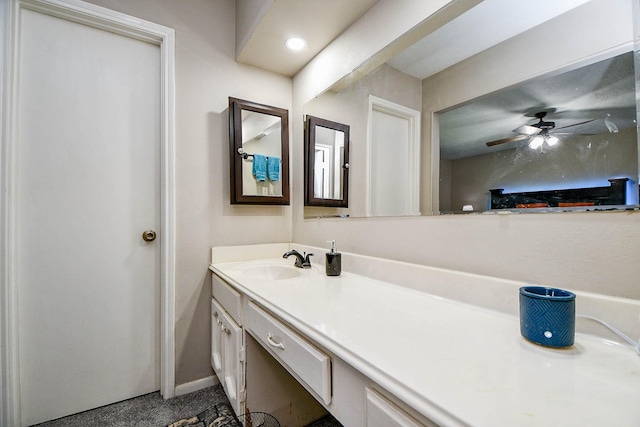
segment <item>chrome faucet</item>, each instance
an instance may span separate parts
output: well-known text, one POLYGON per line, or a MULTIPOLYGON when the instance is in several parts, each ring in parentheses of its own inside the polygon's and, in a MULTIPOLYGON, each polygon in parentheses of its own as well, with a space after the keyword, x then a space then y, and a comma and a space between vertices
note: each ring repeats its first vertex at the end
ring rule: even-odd
POLYGON ((312 253, 308 254, 304 253, 304 256, 295 250, 290 250, 283 255, 283 258, 287 258, 292 255, 296 257, 295 266, 299 268, 311 268, 311 263, 309 257, 315 255, 312 253))

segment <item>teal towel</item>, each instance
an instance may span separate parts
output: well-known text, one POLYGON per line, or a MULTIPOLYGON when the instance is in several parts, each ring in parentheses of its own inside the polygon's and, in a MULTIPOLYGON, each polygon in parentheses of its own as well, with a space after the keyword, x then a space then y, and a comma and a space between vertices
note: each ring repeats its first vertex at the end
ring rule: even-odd
POLYGON ((266 157, 258 154, 253 154, 253 162, 252 171, 253 175, 258 182, 266 181, 267 163, 266 157))
POLYGON ((270 181, 278 181, 280 178, 280 158, 276 157, 267 157, 267 174, 270 181))

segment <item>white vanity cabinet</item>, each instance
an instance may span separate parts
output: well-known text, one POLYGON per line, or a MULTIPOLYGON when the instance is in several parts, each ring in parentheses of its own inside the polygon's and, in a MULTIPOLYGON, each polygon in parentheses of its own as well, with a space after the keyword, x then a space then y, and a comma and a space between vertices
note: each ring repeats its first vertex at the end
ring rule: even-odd
POLYGON ((427 420, 423 420, 424 424, 419 422, 389 400, 375 390, 367 387, 365 390, 366 403, 365 404, 365 427, 438 427, 427 420))
MULTIPOLYGON (((239 329, 226 333, 223 327, 213 333, 212 362, 228 394, 241 396, 237 411, 266 412, 275 416, 284 427, 303 427, 329 412, 346 427, 441 427, 562 425, 567 426, 600 425, 640 425, 640 360, 628 347, 585 333, 576 333, 578 351, 549 349, 529 343, 520 336, 518 316, 505 310, 517 307, 518 290, 522 283, 460 273, 349 254, 351 268, 365 270, 376 278, 345 270, 340 277, 327 277, 321 268, 297 269, 281 256, 293 247, 288 244, 212 248, 213 297, 212 314, 214 328, 220 327, 213 315, 216 311, 223 326, 233 320, 239 329), (240 351, 227 352, 229 335, 241 336, 240 351), (485 295, 509 295, 496 306, 484 300, 485 295), (443 295, 427 293, 444 283, 443 295), (241 362, 236 372, 224 360, 241 362), (407 283, 401 286, 389 281, 390 277, 407 283), (476 299, 483 300, 480 308, 471 302, 476 299), (483 342, 469 351, 469 343, 483 342), (563 394, 562 401, 556 398, 559 389, 563 394), (464 294, 464 300, 458 301, 453 297, 464 294), (224 380, 236 376, 235 384, 224 380), (478 288, 470 295, 465 291, 478 288)), ((636 320, 640 305, 637 301, 609 299, 581 293, 582 309, 613 317, 617 311, 636 320)), ((307 253, 320 250, 306 247, 307 253)))
POLYGON ((211 364, 233 408, 237 414, 243 414, 245 401, 244 360, 244 336, 242 327, 241 304, 242 295, 236 291, 214 274, 212 278, 213 282, 213 295, 211 307, 211 333, 212 337, 211 354, 211 364))
POLYGON ((248 296, 241 293, 214 273, 212 279, 213 300, 211 305, 212 327, 212 366, 237 414, 248 412, 266 412, 272 414, 284 425, 295 427, 305 426, 331 412, 347 427, 418 427, 433 426, 428 422, 420 422, 385 397, 378 386, 351 366, 310 340, 293 326, 274 315, 248 296))
POLYGON ((301 337, 280 323, 219 277, 213 273, 212 278, 211 327, 212 335, 211 364, 235 412, 239 415, 248 412, 264 412, 272 414, 287 425, 294 426, 306 425, 324 416, 327 412, 316 399, 320 399, 326 402, 331 400, 331 367, 329 357, 319 351, 301 337), (243 319, 248 316, 256 326, 249 330, 253 337, 245 333, 246 323, 243 319), (284 353, 275 355, 268 352, 272 347, 284 353), (316 392, 314 397, 304 389, 316 392), (283 361, 292 365, 294 369, 289 368, 283 361))

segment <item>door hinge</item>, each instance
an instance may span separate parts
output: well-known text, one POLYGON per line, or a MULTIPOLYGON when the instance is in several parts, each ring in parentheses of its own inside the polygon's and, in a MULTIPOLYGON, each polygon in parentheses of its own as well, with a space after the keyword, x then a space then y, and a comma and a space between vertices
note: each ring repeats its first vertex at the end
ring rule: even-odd
POLYGON ((240 399, 239 399, 241 403, 247 402, 246 401, 246 389, 243 388, 240 393, 240 399))
POLYGON ((240 362, 244 362, 245 360, 245 354, 244 347, 242 347, 239 352, 239 360, 240 362))

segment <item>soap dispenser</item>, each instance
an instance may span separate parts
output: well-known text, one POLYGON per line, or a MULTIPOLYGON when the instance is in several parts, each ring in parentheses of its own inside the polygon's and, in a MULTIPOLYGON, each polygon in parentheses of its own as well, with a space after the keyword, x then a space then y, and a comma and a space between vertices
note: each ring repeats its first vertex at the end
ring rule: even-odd
POLYGON ((341 273, 341 253, 337 252, 336 251, 335 239, 330 241, 326 241, 331 243, 331 251, 326 253, 326 259, 325 268, 327 276, 339 276, 341 273))

